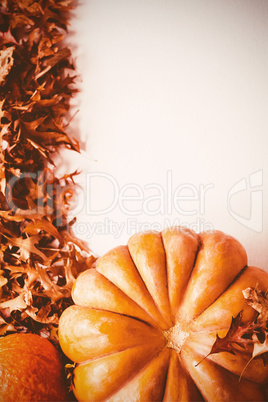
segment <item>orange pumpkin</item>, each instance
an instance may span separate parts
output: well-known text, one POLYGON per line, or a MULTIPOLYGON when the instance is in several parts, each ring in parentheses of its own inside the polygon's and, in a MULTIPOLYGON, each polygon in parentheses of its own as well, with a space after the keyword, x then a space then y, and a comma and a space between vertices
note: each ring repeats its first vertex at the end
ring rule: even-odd
POLYGON ((78 400, 103 401, 172 401, 205 400, 212 401, 265 400, 265 385, 268 381, 268 366, 264 366, 262 358, 255 358, 248 366, 239 382, 239 377, 250 357, 251 351, 238 348, 235 355, 225 352, 210 355, 197 365, 210 351, 217 334, 225 336, 233 318, 243 309, 243 323, 254 319, 256 311, 246 304, 241 290, 258 285, 263 292, 268 289, 268 273, 258 268, 247 266, 247 256, 245 250, 237 240, 219 231, 204 232, 199 235, 188 229, 173 226, 160 233, 151 231, 132 236, 127 245, 115 248, 99 259, 95 268, 84 272, 76 279, 72 294, 75 305, 66 309, 60 318, 59 329, 60 344, 65 354, 76 363, 73 378, 73 391, 78 400))
POLYGON ((1 402, 14 401, 65 401, 68 397, 68 390, 65 383, 63 366, 58 352, 55 348, 48 340, 33 334, 17 334, 8 335, 0 339, 0 398, 1 402))

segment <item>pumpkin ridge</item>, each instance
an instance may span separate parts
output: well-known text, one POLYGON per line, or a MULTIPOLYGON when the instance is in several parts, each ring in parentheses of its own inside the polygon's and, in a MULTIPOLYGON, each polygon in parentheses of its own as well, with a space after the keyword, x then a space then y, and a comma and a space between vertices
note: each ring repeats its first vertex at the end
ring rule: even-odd
POLYGON ((146 369, 147 366, 155 359, 164 351, 165 347, 162 350, 157 352, 149 361, 145 363, 143 367, 142 367, 130 377, 122 384, 120 388, 119 388, 112 394, 111 394, 109 398, 114 397, 112 396, 118 392, 129 383, 145 369, 146 369))
POLYGON ((163 401, 165 395, 167 384, 168 375, 169 369, 171 363, 171 359, 172 355, 170 353, 169 361, 166 372, 165 377, 165 381, 163 389, 163 393, 161 397, 161 401, 163 401))
MULTIPOLYGON (((121 289, 103 274, 99 272, 94 268, 90 268, 82 272, 77 279, 72 288, 72 298, 75 305, 79 305, 82 307, 88 307, 113 312, 132 317, 137 317, 142 321, 150 323, 154 327, 161 329, 159 324, 156 319, 151 315, 141 306, 123 290, 121 289), (136 315, 129 314, 121 312, 116 303, 111 308, 105 307, 97 307, 96 304, 98 304, 99 300, 103 296, 108 297, 109 295, 109 304, 112 300, 113 303, 119 297, 123 298, 123 302, 126 302, 133 311, 133 308, 137 309, 136 315), (92 298, 92 296, 88 299, 89 294, 88 290, 88 283, 93 282, 101 291, 99 295, 92 298), (102 282, 97 281, 97 284, 94 275, 98 275, 102 282), (84 275, 86 277, 82 284, 80 282, 84 275), (86 294, 82 296, 78 296, 86 290, 86 294), (94 277, 88 276, 90 273, 94 277), (142 315, 145 318, 141 318, 141 313, 142 315), (108 284, 110 288, 106 288, 108 284), (97 298, 98 302, 95 302, 97 298)), ((91 289, 90 285, 89 289, 91 289)))
POLYGON ((189 229, 178 226, 174 226, 165 229, 160 232, 165 251, 166 267, 168 289, 168 293, 173 324, 174 325, 184 298, 185 292, 192 273, 194 269, 201 244, 201 240, 199 235, 189 229), (181 280, 178 282, 178 277, 181 280))
POLYGON ((192 328, 194 333, 209 326, 209 328, 219 330, 228 330, 231 324, 232 317, 234 318, 243 309, 243 319, 246 322, 253 320, 257 313, 253 308, 245 304, 245 299, 242 293, 242 290, 248 287, 255 287, 259 280, 261 280, 261 288, 264 292, 268 286, 268 281, 267 274, 262 270, 256 267, 246 266, 240 273, 230 286, 217 299, 192 322, 192 328), (222 309, 226 312, 221 315, 222 309), (231 298, 231 305, 229 301, 231 298))
MULTIPOLYGON (((234 278, 224 290, 216 297, 214 301, 209 304, 206 308, 194 317, 193 322, 199 317, 210 307, 215 303, 217 302, 220 297, 222 297, 223 294, 228 291, 228 290, 237 280, 246 270, 248 268, 248 264, 241 269, 241 270, 234 278)), ((224 327, 226 328, 219 328, 219 330, 223 330, 225 329, 227 330, 228 328, 224 327)))
MULTIPOLYGON (((162 332, 161 328, 146 321, 141 319, 138 317, 133 316, 125 314, 118 312, 113 311, 105 309, 90 307, 88 307, 92 310, 97 311, 110 312, 117 315, 127 317, 134 320, 138 321, 144 324, 150 326, 148 327, 154 328, 159 330, 159 332, 162 332)), ((79 306, 78 304, 78 306, 83 308, 85 306, 79 306)))
POLYGON ((247 256, 246 251, 239 241, 223 232, 215 230, 200 233, 201 246, 198 251, 196 263, 189 279, 181 306, 177 318, 185 320, 189 322, 196 318, 218 299, 220 295, 224 293, 229 286, 238 278, 240 273, 247 265, 247 256))
MULTIPOLYGON (((111 394, 107 400, 107 402, 109 402, 111 398, 115 395, 128 384, 132 382, 135 378, 136 377, 138 377, 140 373, 148 368, 149 365, 163 353, 164 353, 167 348, 166 349, 166 345, 162 350, 158 352, 140 369, 131 376, 112 394, 111 394)), ((168 371, 169 366, 170 362, 171 355, 170 353, 169 360, 169 361, 165 375, 165 382, 161 399, 162 402, 164 395, 166 386, 168 371)))
MULTIPOLYGON (((92 361, 96 361, 112 355, 115 354, 117 354, 125 351, 128 350, 137 348, 137 346, 144 346, 142 345, 133 345, 135 346, 127 347, 127 348, 120 351, 113 351, 106 353, 105 354, 94 357, 91 358, 81 362, 77 362, 75 363, 75 367, 78 367, 83 366, 91 362, 92 361)), ((161 350, 157 352, 156 351, 156 355, 161 352, 161 350)), ((152 359, 156 356, 154 356, 150 359, 152 359)))
MULTIPOLYGON (((146 289, 149 296, 157 311, 161 316, 167 327, 169 327, 169 326, 162 314, 154 299, 149 290, 136 265, 134 261, 131 253, 128 246, 127 246, 129 251, 130 257, 142 282, 143 282, 144 286, 146 289)), ((160 328, 161 328, 160 323, 159 325, 158 320, 156 317, 152 317, 149 312, 148 312, 144 309, 146 312, 148 314, 156 321, 160 328)), ((138 304, 133 298, 132 300, 141 307, 144 308, 138 304)), ((166 252, 165 254, 165 260, 166 258, 166 252)), ((126 295, 129 297, 131 296, 126 295)), ((165 248, 164 249, 165 251, 165 248)))
MULTIPOLYGON (((203 360, 206 360, 216 365, 219 369, 221 368, 234 375, 237 376, 237 382, 239 382, 242 371, 243 373, 242 378, 253 383, 263 386, 267 382, 268 376, 268 367, 264 366, 261 356, 251 361, 245 372, 243 371, 251 357, 251 353, 250 349, 243 349, 235 344, 233 346, 235 350, 235 354, 224 352, 210 354, 211 349, 214 342, 219 331, 228 331, 229 327, 222 328, 212 330, 191 332, 185 343, 185 347, 194 351, 198 351, 198 355, 200 355, 200 359, 197 365, 202 365, 203 360), (211 341, 205 342, 210 339, 211 341)), ((181 358, 181 354, 177 355, 181 358)))
POLYGON ((164 345, 164 338, 160 330, 147 323, 125 316, 116 313, 76 306, 71 306, 64 311, 60 319, 59 337, 62 350, 72 361, 79 362, 89 360, 94 356, 99 356, 115 350, 117 351, 124 350, 128 347, 142 345, 151 342, 164 345), (69 341, 72 337, 72 342, 69 341))
MULTIPOLYGON (((126 246, 117 247, 111 250, 105 255, 100 258, 97 263, 96 268, 97 271, 113 284, 140 307, 158 324, 161 329, 170 327, 159 310, 155 302, 144 281, 134 261, 129 249, 128 245, 124 245, 126 246), (108 254, 117 251, 123 253, 127 252, 127 258, 131 263, 132 268, 134 268, 135 273, 138 277, 140 282, 144 289, 146 298, 147 298, 146 305, 142 302, 142 304, 140 300, 138 302, 132 295, 128 294, 127 290, 112 279, 107 275, 107 271, 103 272, 103 266, 99 267, 99 260, 103 261, 103 258, 107 257, 108 254), (152 306, 154 311, 150 312, 148 307, 152 306)), ((120 264, 117 265, 121 268, 120 264)), ((104 260, 105 264, 107 262, 104 260)), ((126 278, 123 279, 126 280, 126 278)))
POLYGON ((233 279, 229 284, 222 292, 223 293, 219 294, 217 298, 215 298, 215 300, 206 307, 206 309, 201 312, 197 315, 196 315, 195 319, 200 316, 203 312, 211 306, 232 286, 246 270, 248 267, 248 265, 245 265, 240 271, 233 279))
POLYGON ((168 328, 172 325, 172 317, 169 296, 168 298, 166 263, 166 253, 162 238, 161 233, 152 230, 134 234, 128 241, 128 248, 136 269, 145 284, 147 283, 146 287, 156 307, 168 328))
POLYGON ((215 400, 219 401, 224 400, 228 401, 232 400, 253 401, 264 401, 264 387, 260 384, 254 382, 244 378, 240 379, 239 375, 234 373, 215 362, 209 359, 203 359, 204 356, 190 347, 183 351, 181 358, 184 364, 185 369, 195 383, 205 400, 215 400), (212 382, 207 383, 204 381, 207 375, 211 375, 213 372, 212 382), (222 394, 218 394, 219 390, 222 394), (200 365, 197 364, 201 361, 200 365), (235 399, 237 397, 240 399, 235 399))
MULTIPOLYGON (((167 256, 165 247, 163 239, 162 232, 160 232, 160 238, 164 252, 164 256, 165 262, 164 264, 165 268, 165 275, 167 287, 167 296, 169 307, 170 314, 170 318, 172 325, 174 325, 174 321, 172 312, 171 307, 169 292, 169 282, 168 278, 167 263, 167 256)), ((156 304, 157 308, 159 307, 156 304)))
POLYGON ((176 401, 194 401, 198 402, 205 401, 197 385, 191 377, 183 363, 183 361, 179 353, 178 354, 174 349, 171 353, 167 375, 165 390, 165 392, 162 400, 165 402, 176 401))
MULTIPOLYGON (((167 323, 155 301, 141 275, 133 259, 130 251, 128 246, 127 246, 131 260, 132 261, 141 280, 153 304, 157 311, 161 316, 162 319, 165 323, 168 328, 168 323, 167 323)), ((126 296, 130 298, 132 300, 148 314, 156 323, 158 328, 163 329, 158 321, 158 318, 153 316, 147 311, 146 311, 144 307, 143 307, 133 299, 126 293, 124 292, 126 296)))
POLYGON ((267 382, 268 374, 268 370, 267 366, 263 365, 263 361, 261 356, 259 356, 254 359, 250 361, 251 357, 251 353, 248 351, 243 351, 241 350, 235 354, 235 360, 241 358, 241 361, 244 360, 242 368, 234 366, 232 361, 225 360, 226 354, 231 355, 227 352, 222 352, 216 355, 210 355, 206 358, 209 360, 228 371, 228 372, 232 373, 238 377, 239 380, 240 376, 242 378, 253 383, 258 384, 261 386, 265 385, 267 382), (258 371, 258 366, 261 366, 261 371, 262 372, 258 371), (246 366, 249 361, 251 362, 246 368, 246 366), (244 368, 246 370, 243 372, 244 368))
POLYGON ((101 401, 109 399, 114 393, 119 392, 122 387, 126 386, 131 379, 141 371, 157 356, 162 352, 164 346, 155 346, 148 344, 145 347, 140 345, 133 348, 129 348, 114 354, 90 361, 84 365, 77 365, 73 373, 74 391, 79 400, 92 400, 101 401), (104 380, 107 387, 99 389, 97 384, 100 380, 102 385, 104 380), (83 378, 82 382, 86 385, 84 391, 81 395, 81 377, 83 378), (107 373, 109 373, 108 379, 107 377, 107 373))

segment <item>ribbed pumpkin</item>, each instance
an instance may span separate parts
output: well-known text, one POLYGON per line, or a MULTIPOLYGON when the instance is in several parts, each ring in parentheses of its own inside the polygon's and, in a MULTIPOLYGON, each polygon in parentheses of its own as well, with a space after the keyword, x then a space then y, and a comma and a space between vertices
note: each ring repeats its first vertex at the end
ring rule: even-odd
POLYGON ((75 305, 66 309, 60 318, 59 331, 60 344, 65 354, 76 363, 73 378, 73 391, 78 400, 103 401, 172 401, 205 400, 212 401, 265 400, 265 385, 268 381, 268 367, 264 365, 261 358, 256 358, 248 366, 239 382, 239 378, 249 359, 252 351, 238 347, 235 355, 225 352, 210 355, 198 364, 210 351, 217 334, 222 337, 227 333, 233 318, 243 309, 243 322, 251 321, 257 312, 246 304, 241 290, 258 285, 261 291, 268 290, 268 273, 258 268, 247 266, 247 256, 245 250, 237 240, 219 231, 213 231, 197 234, 190 230, 175 226, 160 233, 153 231, 137 234, 131 237, 127 245, 115 248, 99 259, 95 268, 87 270, 78 277, 74 285, 72 294, 75 305))

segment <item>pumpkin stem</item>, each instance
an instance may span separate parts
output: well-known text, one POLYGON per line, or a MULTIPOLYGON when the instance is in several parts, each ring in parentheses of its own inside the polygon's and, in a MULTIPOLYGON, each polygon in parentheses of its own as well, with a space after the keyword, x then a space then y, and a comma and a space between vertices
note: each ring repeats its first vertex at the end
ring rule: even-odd
POLYGON ((167 345, 166 346, 175 350, 179 353, 180 353, 182 346, 189 335, 189 332, 183 331, 183 330, 180 323, 179 322, 174 326, 169 329, 169 330, 162 332, 165 337, 167 341, 167 345))

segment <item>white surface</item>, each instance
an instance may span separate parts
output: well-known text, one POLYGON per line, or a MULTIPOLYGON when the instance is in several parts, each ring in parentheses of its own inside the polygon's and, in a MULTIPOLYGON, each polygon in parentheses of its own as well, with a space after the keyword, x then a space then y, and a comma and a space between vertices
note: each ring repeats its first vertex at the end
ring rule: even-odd
POLYGON ((73 52, 81 79, 80 110, 78 116, 80 140, 84 148, 84 155, 77 156, 66 151, 62 168, 66 170, 66 160, 71 171, 79 167, 83 172, 79 179, 81 186, 77 206, 73 213, 79 217, 75 229, 78 236, 87 240, 95 253, 102 254, 112 247, 126 242, 129 236, 141 229, 160 229, 169 224, 186 224, 197 231, 213 228, 222 230, 236 237, 248 251, 249 263, 268 269, 268 154, 267 149, 268 107, 268 2, 264 0, 186 0, 80 0, 71 28, 74 33, 69 39, 75 46, 73 52), (93 216, 92 210, 101 212, 93 216))

